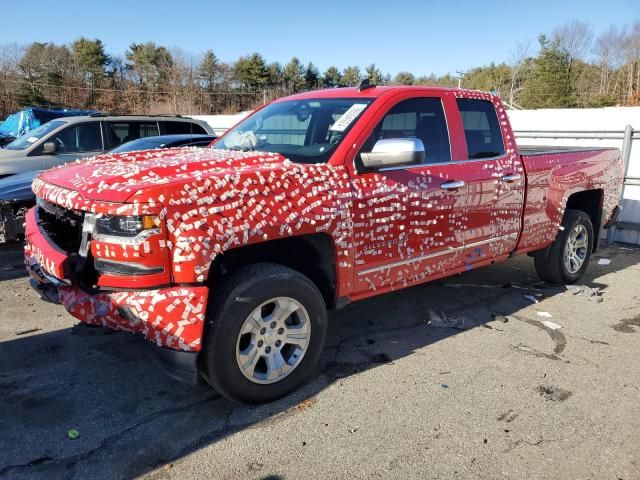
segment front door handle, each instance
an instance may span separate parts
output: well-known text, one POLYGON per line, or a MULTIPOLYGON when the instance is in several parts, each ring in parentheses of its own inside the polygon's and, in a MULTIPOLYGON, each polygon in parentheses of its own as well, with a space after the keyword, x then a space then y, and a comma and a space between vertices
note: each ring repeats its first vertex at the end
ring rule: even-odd
POLYGON ((520 174, 508 174, 510 175, 503 176, 502 179, 507 183, 514 183, 520 181, 522 177, 520 174))
POLYGON ((444 190, 455 190, 464 187, 466 185, 464 181, 449 181, 440 185, 440 187, 444 190))

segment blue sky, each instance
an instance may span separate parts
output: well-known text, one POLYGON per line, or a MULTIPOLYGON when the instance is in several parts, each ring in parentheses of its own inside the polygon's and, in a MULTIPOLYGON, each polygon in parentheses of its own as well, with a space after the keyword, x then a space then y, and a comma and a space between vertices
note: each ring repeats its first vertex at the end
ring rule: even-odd
POLYGON ((285 63, 295 54, 304 62, 312 61, 323 70, 333 63, 340 68, 355 64, 363 68, 374 61, 384 72, 410 71, 418 75, 432 73, 442 74, 479 65, 508 60, 516 42, 528 42, 535 48, 537 35, 571 19, 578 19, 590 23, 597 34, 613 24, 624 26, 640 20, 640 0, 530 1, 511 1, 493 0, 471 1, 364 0, 357 2, 345 0, 301 1, 201 1, 139 0, 131 1, 113 0, 98 2, 94 0, 32 0, 28 6, 9 0, 2 10, 4 19, 20 19, 20 21, 3 21, 0 31, 0 43, 28 43, 34 41, 66 43, 80 36, 103 39, 110 53, 122 54, 131 42, 151 41, 198 55, 210 47, 225 62, 257 50, 269 61, 285 63))

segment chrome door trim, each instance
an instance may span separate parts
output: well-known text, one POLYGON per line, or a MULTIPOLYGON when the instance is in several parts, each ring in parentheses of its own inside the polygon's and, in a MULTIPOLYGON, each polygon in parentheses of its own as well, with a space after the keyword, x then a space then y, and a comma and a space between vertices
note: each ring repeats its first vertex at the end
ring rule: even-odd
POLYGON ((510 174, 502 177, 502 180, 507 183, 514 183, 520 181, 523 177, 519 174, 510 174))
POLYGON ((416 262, 422 261, 466 249, 471 248, 506 239, 517 237, 518 233, 514 233, 471 243, 458 247, 454 247, 432 253, 390 263, 380 266, 370 268, 358 272, 358 275, 365 275, 382 270, 393 268, 416 262))
POLYGON ((454 181, 448 181, 440 185, 440 188, 444 190, 454 190, 465 187, 466 185, 464 181, 458 180, 457 181, 453 180, 454 181))
POLYGON ((455 165, 459 164, 474 163, 486 161, 494 161, 504 159, 506 159, 509 155, 508 151, 504 154, 497 156, 476 159, 454 160, 447 162, 435 162, 412 165, 404 166, 390 167, 382 168, 375 171, 378 172, 384 172, 398 170, 405 170, 413 168, 433 167, 438 166, 455 165))

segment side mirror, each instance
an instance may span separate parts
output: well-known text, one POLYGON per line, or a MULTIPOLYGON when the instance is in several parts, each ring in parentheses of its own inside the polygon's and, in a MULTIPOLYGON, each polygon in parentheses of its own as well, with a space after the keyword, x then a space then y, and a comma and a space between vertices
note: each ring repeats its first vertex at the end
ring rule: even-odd
POLYGON ((366 168, 374 169, 423 163, 425 156, 425 149, 422 140, 415 138, 393 138, 377 140, 371 152, 360 154, 363 163, 366 168))
POLYGON ((51 141, 49 142, 45 142, 43 145, 43 154, 50 155, 54 154, 58 151, 58 146, 56 142, 51 141))

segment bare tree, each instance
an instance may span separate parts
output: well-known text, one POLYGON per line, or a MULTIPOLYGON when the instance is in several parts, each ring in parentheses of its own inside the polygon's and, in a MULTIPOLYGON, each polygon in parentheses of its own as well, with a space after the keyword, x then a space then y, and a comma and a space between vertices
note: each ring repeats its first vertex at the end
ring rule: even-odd
POLYGON ((625 90, 625 99, 626 103, 640 103, 640 21, 637 21, 631 28, 623 43, 624 58, 627 68, 627 86, 625 90))
POLYGON ((612 83, 616 76, 616 72, 623 62, 622 49, 625 37, 624 31, 615 26, 611 26, 608 30, 602 33, 596 40, 594 45, 593 52, 597 57, 600 68, 600 83, 598 93, 601 95, 611 95, 615 93, 612 83))
POLYGON ((24 53, 24 47, 15 44, 0 45, 0 114, 3 118, 17 108, 16 98, 16 94, 19 78, 19 72, 18 65, 24 53))
POLYGON ((528 68, 527 61, 529 57, 530 46, 531 42, 529 41, 523 43, 517 42, 511 54, 509 65, 511 73, 509 84, 509 98, 508 102, 510 108, 517 108, 517 95, 523 88, 523 84, 528 68))
POLYGON ((556 44, 559 48, 565 51, 569 56, 570 69, 575 60, 584 60, 586 56, 591 50, 593 39, 593 31, 590 25, 584 22, 577 20, 573 20, 553 29, 551 36, 551 42, 556 44))

